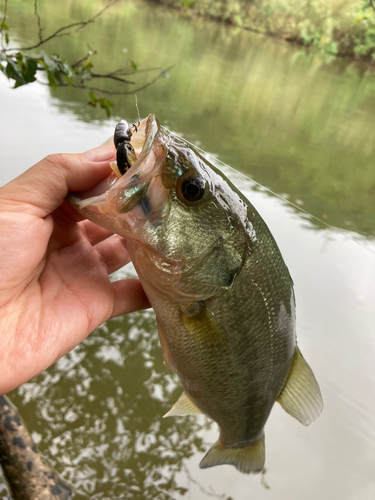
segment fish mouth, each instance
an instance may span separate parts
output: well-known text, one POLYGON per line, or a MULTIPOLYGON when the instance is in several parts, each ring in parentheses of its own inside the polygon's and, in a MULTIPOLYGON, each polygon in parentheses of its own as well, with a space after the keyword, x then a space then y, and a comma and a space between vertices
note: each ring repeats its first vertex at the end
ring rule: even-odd
MULTIPOLYGON (((111 231, 119 232, 113 226, 113 215, 120 216, 124 214, 129 216, 136 207, 140 207, 146 215, 150 210, 147 194, 151 181, 157 174, 166 157, 166 150, 161 141, 155 140, 162 129, 155 115, 150 114, 147 118, 141 121, 134 127, 129 141, 135 152, 137 159, 122 176, 116 162, 110 162, 112 173, 98 185, 89 191, 68 194, 67 200, 82 216, 94 222, 99 221, 101 226, 108 227, 111 231)), ((118 222, 119 228, 124 229, 124 220, 118 222)), ((105 143, 114 145, 113 137, 105 143)), ((139 219, 139 213, 132 216, 139 219)))

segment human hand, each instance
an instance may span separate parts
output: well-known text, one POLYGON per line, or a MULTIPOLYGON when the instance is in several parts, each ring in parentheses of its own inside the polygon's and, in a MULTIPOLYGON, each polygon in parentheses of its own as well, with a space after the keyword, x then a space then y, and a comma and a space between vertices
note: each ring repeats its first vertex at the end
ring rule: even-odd
POLYGON ((32 167, 23 174, 0 189, 0 395, 8 392, 41 372, 81 342, 92 330, 111 317, 148 307, 149 304, 138 279, 129 279, 110 282, 108 275, 120 268, 130 261, 126 248, 125 240, 94 224, 80 218, 64 199, 68 192, 91 189, 109 174, 109 161, 115 158, 115 149, 110 146, 102 146, 79 155, 51 155, 32 167))

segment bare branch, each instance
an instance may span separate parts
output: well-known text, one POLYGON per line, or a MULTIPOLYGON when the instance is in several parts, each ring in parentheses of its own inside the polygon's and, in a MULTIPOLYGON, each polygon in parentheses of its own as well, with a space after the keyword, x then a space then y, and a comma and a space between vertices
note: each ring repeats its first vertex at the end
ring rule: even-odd
POLYGON ((92 55, 98 54, 97 53, 97 51, 93 51, 92 53, 88 53, 88 54, 71 65, 71 68, 74 68, 78 66, 86 60, 92 55))
POLYGON ((65 32, 63 31, 77 26, 83 27, 81 26, 85 26, 91 22, 89 19, 89 21, 83 22, 79 22, 68 25, 61 28, 47 38, 32 46, 18 48, 14 47, 8 49, 9 51, 13 51, 15 50, 20 51, 24 51, 31 50, 37 48, 43 44, 46 43, 53 38, 58 37, 70 35, 76 32, 78 30, 74 30, 70 32, 65 32))
POLYGON ((3 22, 5 23, 7 14, 8 0, 5 0, 4 9, 4 13, 2 21, 3 22))
POLYGON ((159 71, 162 69, 159 67, 154 67, 152 68, 140 69, 129 71, 125 69, 127 68, 120 68, 108 74, 113 75, 119 75, 126 76, 140 73, 145 72, 160 70, 159 71))
MULTIPOLYGON (((74 84, 68 85, 70 84, 62 82, 60 83, 61 82, 57 83, 57 87, 66 87, 75 88, 94 91, 99 92, 106 95, 123 95, 132 94, 138 90, 139 89, 136 89, 130 92, 118 91, 111 91, 107 90, 97 87, 88 86, 84 84, 74 84)), ((40 82, 38 83, 42 83, 45 85, 49 86, 49 83, 40 82)))
MULTIPOLYGON (((132 90, 127 92, 125 91, 113 91, 107 90, 102 88, 89 86, 85 84, 70 84, 63 82, 58 82, 56 87, 70 87, 89 90, 99 92, 106 95, 126 95, 133 94, 146 88, 150 86, 163 76, 175 66, 173 65, 164 70, 155 78, 143 86, 132 90)), ((40 84, 41 83, 45 85, 49 85, 48 83, 42 82, 38 80, 40 84)), ((106 75, 102 75, 103 78, 108 78, 106 75)))
POLYGON ((86 21, 79 22, 64 26, 58 29, 56 32, 44 39, 43 39, 36 44, 32 46, 17 48, 8 48, 9 51, 15 50, 20 51, 24 51, 31 50, 37 48, 46 43, 53 38, 70 35, 79 31, 82 31, 87 25, 92 23, 98 17, 103 14, 103 12, 121 0, 114 0, 108 4, 97 14, 86 21), (74 27, 78 27, 71 31, 66 31, 74 27))
POLYGON ((93 79, 96 78, 101 78, 112 79, 123 83, 130 84, 135 84, 135 82, 127 80, 111 74, 98 74, 92 73, 91 75, 93 79))
MULTIPOLYGON (((129 92, 109 91, 101 88, 89 86, 85 84, 70 84, 63 82, 57 82, 57 87, 65 87, 81 89, 85 90, 89 90, 102 93, 103 94, 112 95, 116 95, 131 94, 135 91, 129 92)), ((42 80, 37 80, 38 82, 39 83, 46 86, 50 86, 49 83, 41 81, 42 80)))
POLYGON ((34 3, 34 12, 37 18, 38 29, 38 33, 39 41, 42 42, 43 38, 42 39, 42 34, 41 19, 38 13, 37 0, 35 0, 34 3))
POLYGON ((135 89, 131 92, 128 93, 134 93, 143 90, 148 87, 152 85, 154 83, 159 79, 167 74, 174 66, 174 65, 169 66, 166 70, 162 70, 162 72, 155 78, 149 82, 145 85, 136 89, 135 89))

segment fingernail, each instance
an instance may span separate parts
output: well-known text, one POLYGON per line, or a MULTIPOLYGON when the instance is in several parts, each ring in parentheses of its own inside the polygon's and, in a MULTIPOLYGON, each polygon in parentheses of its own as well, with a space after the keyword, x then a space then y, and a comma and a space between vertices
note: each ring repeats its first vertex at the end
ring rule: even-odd
POLYGON ((99 162, 109 160, 107 161, 114 159, 115 157, 115 150, 113 146, 107 145, 103 145, 96 148, 87 151, 82 154, 91 161, 95 162, 99 162))

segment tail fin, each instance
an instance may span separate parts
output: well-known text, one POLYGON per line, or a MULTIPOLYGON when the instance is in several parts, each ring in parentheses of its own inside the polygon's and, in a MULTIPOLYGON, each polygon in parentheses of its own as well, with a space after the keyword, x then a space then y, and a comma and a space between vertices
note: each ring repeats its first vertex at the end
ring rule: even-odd
POLYGON ((228 464, 233 465, 241 472, 248 474, 261 472, 264 466, 265 460, 265 456, 264 433, 258 441, 246 447, 238 448, 225 448, 220 439, 211 447, 199 464, 200 468, 206 468, 218 465, 228 464))

